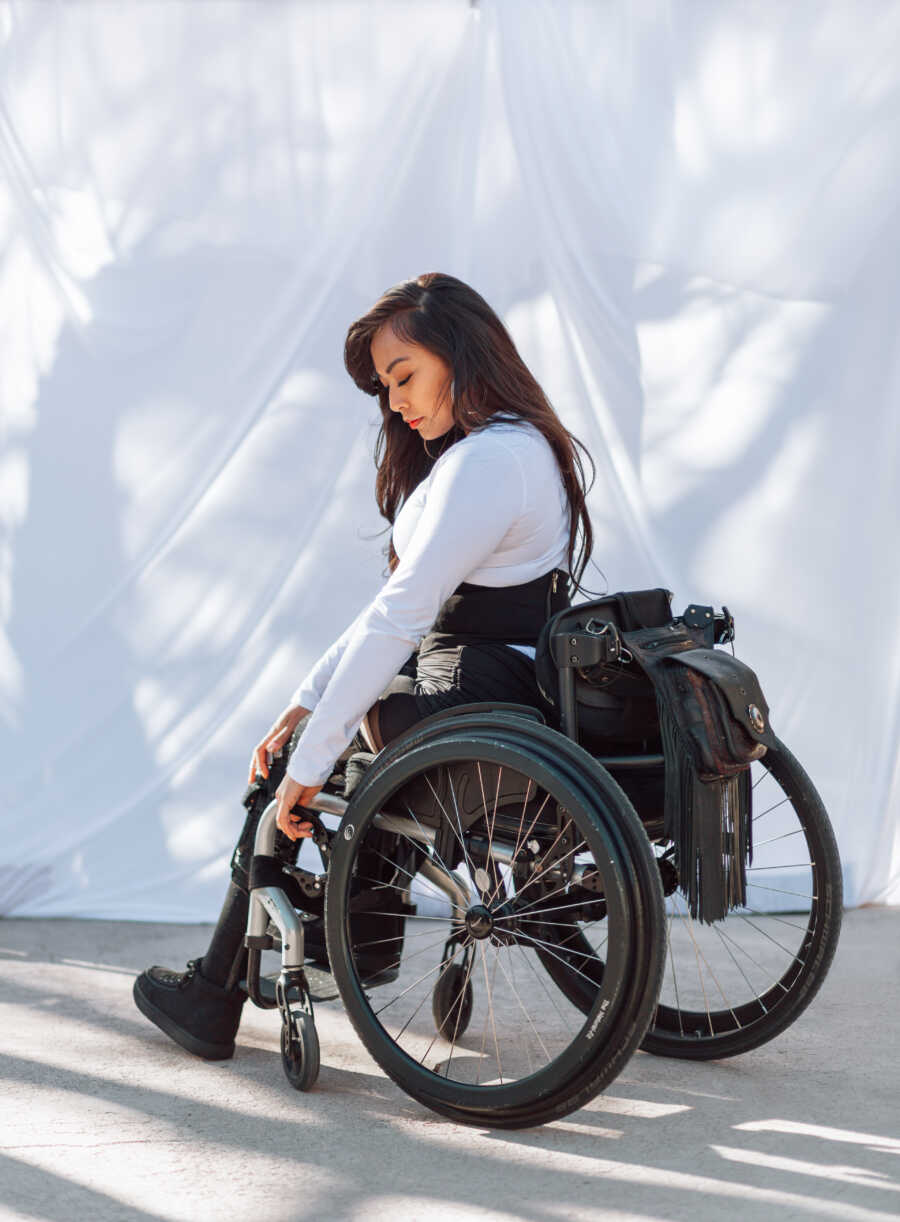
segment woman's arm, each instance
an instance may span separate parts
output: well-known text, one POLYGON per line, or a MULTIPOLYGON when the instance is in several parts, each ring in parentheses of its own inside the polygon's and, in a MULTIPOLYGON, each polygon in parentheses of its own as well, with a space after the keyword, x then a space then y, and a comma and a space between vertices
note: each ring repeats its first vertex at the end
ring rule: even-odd
POLYGON ((363 717, 429 629, 447 598, 496 548, 524 509, 526 492, 524 474, 514 449, 488 431, 453 446, 434 468, 426 502, 413 535, 395 571, 375 599, 356 621, 287 768, 289 776, 302 785, 322 784, 357 729, 363 717))

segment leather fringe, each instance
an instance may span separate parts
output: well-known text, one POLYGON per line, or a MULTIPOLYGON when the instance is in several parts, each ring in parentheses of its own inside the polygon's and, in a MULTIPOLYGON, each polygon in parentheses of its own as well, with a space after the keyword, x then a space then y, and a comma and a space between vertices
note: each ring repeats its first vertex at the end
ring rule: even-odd
POLYGON ((678 724, 660 699, 659 704, 660 724, 665 764, 664 833, 675 844, 675 867, 692 916, 707 924, 723 919, 728 911, 746 903, 746 867, 752 860, 752 790, 749 766, 732 777, 705 783, 698 778, 691 753, 681 736, 678 724))

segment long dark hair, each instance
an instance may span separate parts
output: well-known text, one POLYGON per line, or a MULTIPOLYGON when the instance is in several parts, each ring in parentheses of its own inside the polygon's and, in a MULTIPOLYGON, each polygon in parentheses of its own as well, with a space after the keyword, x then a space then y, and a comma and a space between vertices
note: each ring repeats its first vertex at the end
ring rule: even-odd
MULTIPOLYGON (((346 338, 344 357, 346 369, 360 390, 379 398, 382 420, 376 444, 376 499, 381 513, 392 525, 401 504, 434 465, 419 436, 406 427, 399 415, 390 410, 388 389, 380 383, 369 349, 375 333, 388 320, 396 336, 424 347, 444 360, 451 370, 453 389, 452 409, 454 422, 450 443, 499 419, 533 424, 547 438, 559 465, 570 508, 568 569, 577 586, 592 552, 593 536, 585 499, 588 488, 581 453, 591 467, 591 483, 596 469, 586 449, 564 426, 536 380, 526 367, 502 321, 477 292, 455 277, 440 273, 427 273, 389 288, 363 316, 351 324, 346 338)), ((391 544, 390 563, 392 571, 397 561, 391 544)))

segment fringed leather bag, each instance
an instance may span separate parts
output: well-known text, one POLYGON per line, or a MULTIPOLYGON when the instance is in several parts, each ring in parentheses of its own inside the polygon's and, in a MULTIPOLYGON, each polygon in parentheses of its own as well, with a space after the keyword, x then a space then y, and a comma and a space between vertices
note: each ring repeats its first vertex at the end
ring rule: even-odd
POLYGON ((754 671, 735 657, 697 643, 697 636, 680 623, 622 633, 623 642, 655 687, 665 764, 664 828, 666 836, 674 841, 678 874, 692 915, 707 923, 722 919, 729 909, 746 903, 746 865, 752 860, 750 764, 776 743, 768 719, 768 707, 754 671))

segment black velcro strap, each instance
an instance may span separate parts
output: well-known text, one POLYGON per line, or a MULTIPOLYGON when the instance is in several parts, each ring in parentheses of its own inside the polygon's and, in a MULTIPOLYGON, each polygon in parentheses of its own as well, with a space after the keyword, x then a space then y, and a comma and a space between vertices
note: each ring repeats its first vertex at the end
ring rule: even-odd
POLYGON ((282 862, 273 856, 263 855, 255 855, 252 859, 249 875, 249 889, 254 889, 260 887, 278 887, 284 889, 289 876, 285 875, 282 862))
POLYGON ((614 625, 607 624, 605 632, 578 630, 553 633, 550 638, 551 655, 557 667, 583 668, 617 660, 620 655, 620 644, 619 635, 614 625))

